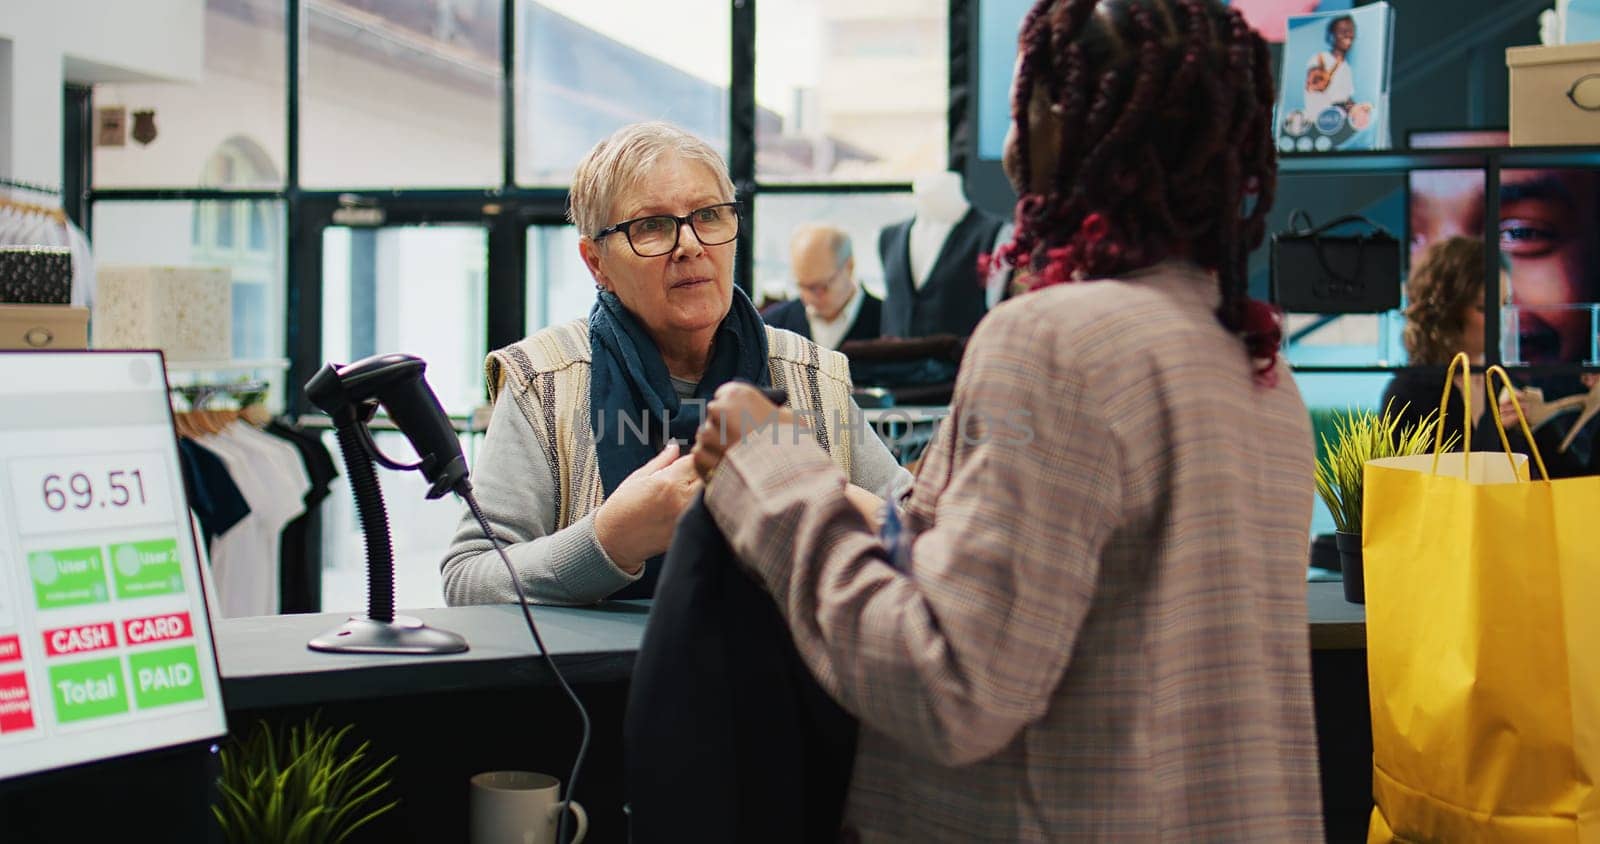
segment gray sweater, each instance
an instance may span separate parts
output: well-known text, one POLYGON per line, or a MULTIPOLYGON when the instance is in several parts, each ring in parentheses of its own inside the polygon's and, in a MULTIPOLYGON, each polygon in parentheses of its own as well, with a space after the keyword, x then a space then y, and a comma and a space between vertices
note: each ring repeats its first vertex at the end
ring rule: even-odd
MULTIPOLYGON (((479 447, 471 477, 477 499, 493 529, 508 544, 507 551, 530 603, 577 605, 599 602, 639 578, 644 571, 631 575, 619 568, 603 551, 596 536, 593 511, 565 529, 555 531, 557 493, 550 464, 532 426, 507 393, 502 393, 494 407, 488 429, 479 447)), ((465 512, 442 565, 445 599, 451 605, 516 602, 516 595, 503 564, 470 512, 465 512)), ((852 455, 852 483, 881 496, 892 481, 909 477, 879 437, 873 435, 856 439, 852 455)), ((674 379, 679 395, 692 394, 695 384, 674 379)), ((861 413, 852 401, 850 413, 861 413)))

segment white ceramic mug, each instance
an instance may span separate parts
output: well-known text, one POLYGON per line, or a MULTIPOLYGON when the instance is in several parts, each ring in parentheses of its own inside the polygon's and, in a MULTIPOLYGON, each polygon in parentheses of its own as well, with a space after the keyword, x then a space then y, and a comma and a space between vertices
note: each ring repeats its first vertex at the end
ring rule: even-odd
POLYGON ((581 805, 574 801, 564 804, 560 800, 560 780, 546 774, 521 771, 498 771, 478 774, 471 778, 470 813, 470 841, 474 844, 555 844, 559 819, 564 805, 569 806, 575 816, 576 824, 571 844, 579 844, 587 833, 587 817, 581 805))

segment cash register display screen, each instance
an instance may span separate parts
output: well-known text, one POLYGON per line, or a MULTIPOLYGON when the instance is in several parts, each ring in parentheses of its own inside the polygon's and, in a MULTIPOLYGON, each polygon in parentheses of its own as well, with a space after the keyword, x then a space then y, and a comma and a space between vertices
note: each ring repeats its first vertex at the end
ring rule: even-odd
POLYGON ((217 737, 225 732, 224 712, 197 553, 185 496, 162 361, 158 353, 26 353, 0 353, 0 779, 217 737))

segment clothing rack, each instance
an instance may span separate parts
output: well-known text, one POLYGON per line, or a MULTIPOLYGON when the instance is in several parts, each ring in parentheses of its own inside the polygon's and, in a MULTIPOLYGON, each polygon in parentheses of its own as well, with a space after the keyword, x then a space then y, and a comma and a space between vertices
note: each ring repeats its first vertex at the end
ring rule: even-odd
POLYGON ((0 177, 0 187, 6 187, 30 191, 36 193, 45 194, 60 198, 63 194, 63 190, 58 187, 53 187, 5 177, 0 177))
POLYGON ((289 367, 289 360, 281 358, 266 359, 242 359, 215 361, 166 361, 170 394, 184 398, 189 410, 201 410, 213 400, 225 397, 233 398, 239 410, 265 401, 275 383, 289 367))
MULTIPOLYGON (((459 434, 470 435, 483 434, 487 429, 487 414, 476 413, 470 416, 452 415, 448 417, 452 428, 459 434)), ((294 421, 297 426, 311 430, 334 430, 333 422, 326 414, 311 413, 298 416, 294 421)), ((369 430, 384 432, 393 432, 401 430, 386 414, 379 414, 367 423, 369 430)))
POLYGON ((169 393, 182 397, 187 405, 186 410, 203 410, 208 403, 217 397, 228 397, 234 399, 239 409, 258 403, 264 398, 271 384, 263 380, 247 379, 228 382, 202 382, 169 386, 169 393))
MULTIPOLYGON (((0 206, 10 207, 23 212, 51 217, 58 223, 66 223, 66 210, 59 206, 40 205, 0 196, 0 206)), ((39 194, 49 195, 60 201, 64 192, 59 188, 42 185, 0 176, 0 187, 17 189, 39 194)))

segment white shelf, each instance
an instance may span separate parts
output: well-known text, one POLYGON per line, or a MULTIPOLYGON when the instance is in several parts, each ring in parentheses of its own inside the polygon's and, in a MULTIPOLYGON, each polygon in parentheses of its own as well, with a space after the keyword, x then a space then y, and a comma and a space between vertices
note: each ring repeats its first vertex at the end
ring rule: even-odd
POLYGON ((234 372, 246 372, 265 369, 285 371, 289 368, 289 360, 285 358, 275 358, 271 359, 244 359, 209 361, 180 361, 166 360, 166 367, 169 373, 234 372))

